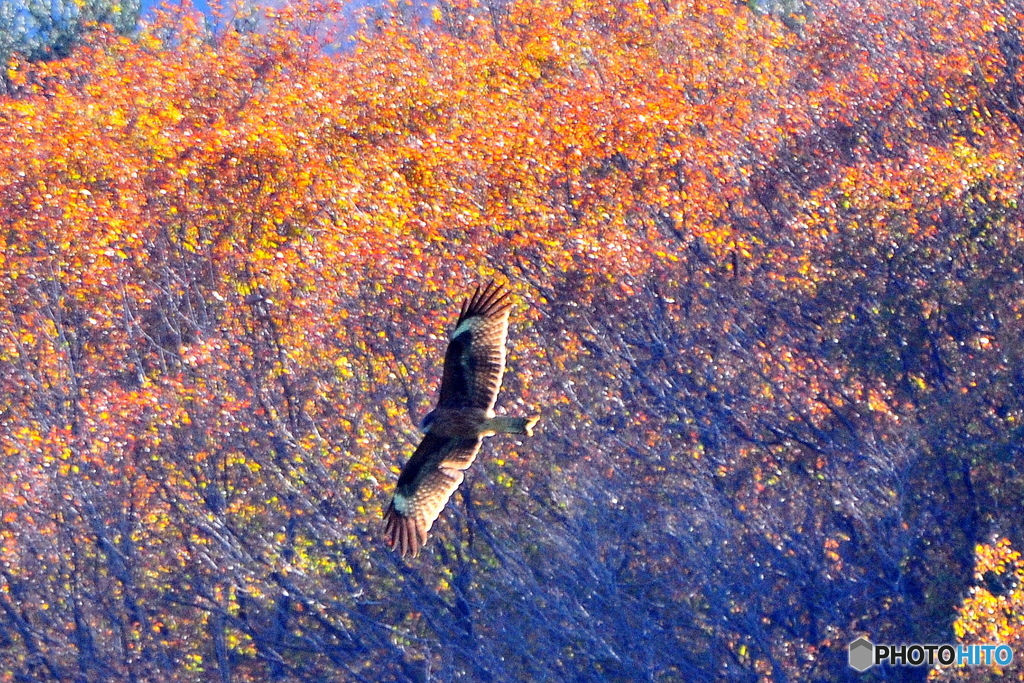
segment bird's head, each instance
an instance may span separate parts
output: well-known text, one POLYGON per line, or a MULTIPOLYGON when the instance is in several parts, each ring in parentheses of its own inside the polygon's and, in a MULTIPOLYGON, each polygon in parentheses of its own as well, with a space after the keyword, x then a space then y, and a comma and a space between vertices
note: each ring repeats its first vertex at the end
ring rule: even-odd
POLYGON ((424 416, 420 424, 420 431, 424 433, 429 433, 430 428, 436 419, 435 410, 432 410, 424 416))

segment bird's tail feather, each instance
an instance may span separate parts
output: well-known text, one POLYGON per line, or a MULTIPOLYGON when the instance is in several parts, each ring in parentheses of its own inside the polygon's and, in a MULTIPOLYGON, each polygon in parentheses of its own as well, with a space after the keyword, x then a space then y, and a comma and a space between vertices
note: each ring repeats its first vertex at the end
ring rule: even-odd
POLYGON ((500 416, 492 418, 488 423, 488 427, 496 433, 523 434, 529 436, 533 436, 533 427, 539 420, 540 415, 535 415, 527 418, 500 416))

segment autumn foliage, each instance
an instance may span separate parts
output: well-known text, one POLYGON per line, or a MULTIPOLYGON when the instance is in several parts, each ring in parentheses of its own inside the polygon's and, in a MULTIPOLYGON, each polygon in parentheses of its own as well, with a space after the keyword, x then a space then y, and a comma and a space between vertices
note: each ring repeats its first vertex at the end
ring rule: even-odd
MULTIPOLYGON (((1024 6, 1016 0, 819 2, 801 16, 777 17, 728 0, 445 0, 422 8, 398 4, 366 15, 351 41, 339 32, 346 8, 313 2, 267 11, 254 30, 206 30, 188 9, 168 11, 131 39, 100 28, 61 61, 10 61, 0 122, 0 681, 846 680, 846 645, 861 634, 889 643, 1010 642, 1018 654, 1006 677, 1024 681, 1024 212, 1024 6), (445 334, 470 287, 490 277, 510 282, 516 297, 502 410, 543 414, 535 439, 489 443, 419 559, 405 564, 381 543, 381 512, 439 378, 445 334)), ((927 670, 892 669, 876 674, 924 680, 927 670)), ((942 680, 993 673, 949 670, 929 674, 942 680)))

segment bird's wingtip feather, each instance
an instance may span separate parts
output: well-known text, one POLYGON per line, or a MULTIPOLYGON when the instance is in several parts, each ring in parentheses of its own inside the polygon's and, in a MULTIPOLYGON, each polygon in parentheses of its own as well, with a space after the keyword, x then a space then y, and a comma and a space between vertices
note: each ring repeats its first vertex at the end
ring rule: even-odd
POLYGON ((395 508, 393 500, 385 512, 385 532, 389 546, 393 550, 399 552, 400 556, 404 558, 410 555, 414 558, 418 556, 421 548, 426 542, 426 530, 421 527, 414 518, 408 517, 398 512, 395 508))
POLYGON ((511 309, 512 304, 509 300, 511 291, 505 286, 498 283, 493 279, 484 285, 477 285, 472 296, 464 300, 457 325, 461 323, 468 318, 475 316, 485 316, 499 314, 507 309, 511 309))

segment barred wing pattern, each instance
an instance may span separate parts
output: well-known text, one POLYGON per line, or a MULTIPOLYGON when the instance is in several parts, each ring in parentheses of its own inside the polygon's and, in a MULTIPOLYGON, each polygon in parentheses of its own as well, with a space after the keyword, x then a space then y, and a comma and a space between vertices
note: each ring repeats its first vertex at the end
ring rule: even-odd
POLYGON ((512 305, 507 291, 492 282, 485 287, 477 289, 472 297, 464 303, 446 352, 438 407, 468 407, 493 410, 505 367, 506 343, 509 315, 512 305))
POLYGON ((385 514, 385 532, 392 548, 398 550, 402 556, 409 554, 415 557, 426 542, 429 531, 452 495, 464 479, 463 470, 467 469, 473 462, 482 442, 480 439, 450 439, 427 434, 403 469, 397 485, 394 497, 385 514))
POLYGON ((385 512, 385 530, 390 546, 402 554, 416 556, 426 542, 430 528, 464 478, 463 472, 472 464, 481 445, 483 436, 498 433, 530 434, 537 417, 524 418, 494 417, 493 408, 500 387, 505 365, 505 347, 511 303, 508 291, 492 282, 478 289, 464 302, 447 348, 437 406, 424 421, 425 436, 401 472, 393 498, 385 512))

